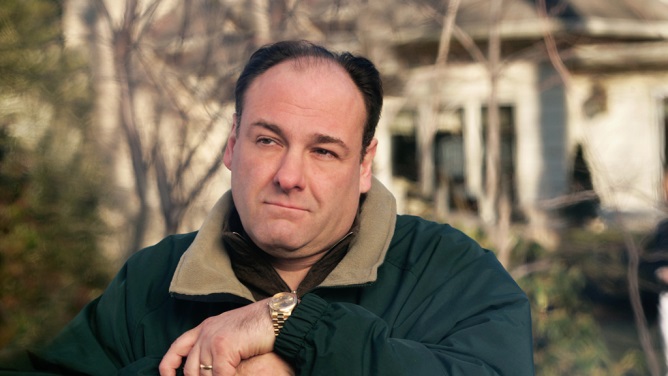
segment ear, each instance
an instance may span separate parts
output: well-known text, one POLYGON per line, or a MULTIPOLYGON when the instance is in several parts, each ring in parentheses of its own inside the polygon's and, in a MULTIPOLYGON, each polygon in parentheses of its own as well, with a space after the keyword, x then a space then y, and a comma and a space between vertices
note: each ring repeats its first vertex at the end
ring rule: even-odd
POLYGON ((239 119, 235 113, 233 116, 233 125, 229 134, 225 150, 224 152, 223 161, 226 167, 231 170, 234 149, 236 142, 239 123, 239 119))
POLYGON ((370 143, 367 149, 360 166, 360 193, 365 193, 369 191, 371 187, 373 174, 372 169, 373 160, 375 156, 378 142, 378 141, 375 137, 370 143))

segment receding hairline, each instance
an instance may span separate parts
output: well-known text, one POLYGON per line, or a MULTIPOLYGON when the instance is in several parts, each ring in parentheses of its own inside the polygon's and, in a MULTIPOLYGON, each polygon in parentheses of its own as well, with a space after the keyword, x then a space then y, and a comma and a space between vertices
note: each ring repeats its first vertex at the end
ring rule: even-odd
POLYGON ((305 55, 301 56, 296 56, 285 60, 279 63, 274 65, 256 77, 254 81, 259 79, 267 73, 280 66, 291 66, 295 71, 300 72, 306 71, 312 69, 336 70, 337 71, 347 78, 347 80, 355 89, 355 90, 361 94, 363 100, 363 94, 348 71, 335 59, 327 56, 313 55, 305 55))
MULTIPOLYGON (((299 56, 291 57, 272 66, 254 78, 244 93, 244 98, 241 100, 245 103, 247 98, 246 97, 250 91, 251 87, 257 84, 264 76, 280 67, 288 66, 296 72, 304 72, 311 69, 320 69, 335 70, 345 78, 350 87, 358 94, 365 112, 365 119, 368 114, 368 109, 365 102, 364 94, 355 82, 348 71, 334 58, 328 56, 316 55, 301 55, 299 56)), ((240 121, 240 117, 244 115, 242 110, 242 114, 236 113, 237 121, 240 121)))

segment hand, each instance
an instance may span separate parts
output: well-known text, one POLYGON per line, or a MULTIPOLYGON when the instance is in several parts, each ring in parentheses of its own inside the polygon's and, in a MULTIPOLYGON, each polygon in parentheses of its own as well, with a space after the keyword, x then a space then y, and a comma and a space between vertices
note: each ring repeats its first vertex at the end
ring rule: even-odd
POLYGON ((295 376, 295 373, 291 366, 281 358, 273 352, 272 352, 252 357, 241 361, 236 370, 236 375, 241 376, 253 376, 257 375, 278 376, 295 376))
POLYGON ((235 376, 237 366, 244 360, 259 355, 272 352, 275 339, 272 323, 267 306, 268 299, 266 299, 207 319, 198 326, 183 334, 174 341, 160 363, 159 369, 161 376, 175 376, 175 370, 181 365, 183 357, 188 357, 184 366, 184 375, 201 375, 200 364, 213 366, 212 370, 202 372, 209 372, 216 376, 235 376))

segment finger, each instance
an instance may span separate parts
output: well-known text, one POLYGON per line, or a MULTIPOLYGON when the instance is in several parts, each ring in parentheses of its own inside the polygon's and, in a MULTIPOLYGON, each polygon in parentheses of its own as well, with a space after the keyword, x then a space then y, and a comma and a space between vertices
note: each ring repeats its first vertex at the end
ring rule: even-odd
POLYGON ((224 376, 236 374, 236 368, 225 362, 221 353, 216 351, 215 340, 214 336, 204 328, 200 334, 196 344, 193 347, 190 353, 185 366, 190 370, 199 369, 199 376, 224 376))
POLYGON ((214 364, 212 369, 209 374, 203 374, 202 376, 236 376, 236 367, 226 362, 219 362, 214 364))
POLYGON ((189 376, 203 375, 204 376, 212 376, 212 369, 205 369, 201 366, 207 367, 213 365, 211 357, 202 360, 202 353, 200 344, 201 337, 196 344, 192 347, 190 351, 183 367, 184 375, 189 376))
POLYGON ((176 370, 181 366, 183 358, 187 356, 190 352, 198 337, 199 337, 200 327, 195 328, 186 332, 174 341, 167 352, 164 356, 159 366, 159 371, 161 376, 176 376, 176 370))
MULTIPOLYGON (((233 376, 237 374, 236 369, 238 365, 240 360, 236 362, 228 358, 223 354, 221 354, 220 349, 216 349, 217 346, 209 346, 210 350, 209 351, 210 356, 213 360, 212 364, 213 366, 212 372, 214 376, 233 376)), ((199 357, 203 357, 202 353, 203 354, 207 354, 207 352, 203 350, 199 357)), ((210 375, 202 375, 205 376, 212 376, 210 375)))

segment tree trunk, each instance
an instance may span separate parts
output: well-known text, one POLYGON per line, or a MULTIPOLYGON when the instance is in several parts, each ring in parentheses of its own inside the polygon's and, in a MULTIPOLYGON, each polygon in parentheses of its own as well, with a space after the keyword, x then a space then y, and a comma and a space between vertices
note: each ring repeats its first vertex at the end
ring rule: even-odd
MULTIPOLYGON (((444 15, 436 60, 433 67, 433 71, 430 106, 420 118, 418 125, 418 156, 420 163, 420 186, 423 197, 443 194, 450 195, 447 189, 442 186, 447 183, 447 176, 441 176, 440 172, 435 171, 433 150, 435 135, 438 128, 438 121, 441 105, 440 85, 442 80, 441 75, 445 70, 456 17, 461 0, 447 0, 447 10, 444 15), (438 189, 434 190, 435 183, 438 184, 438 189)), ((447 212, 447 208, 438 208, 439 203, 449 204, 449 197, 434 197, 433 201, 437 206, 436 212, 447 212)))
POLYGON ((481 208, 481 216, 484 221, 492 226, 496 225, 498 221, 499 185, 500 181, 500 127, 498 103, 498 82, 500 67, 501 50, 500 33, 499 31, 502 0, 491 0, 490 15, 490 27, 488 61, 488 69, 490 76, 490 90, 487 109, 486 151, 485 188, 485 193, 481 208))
POLYGON ((133 80, 131 54, 133 44, 131 30, 133 26, 137 4, 135 0, 128 1, 122 28, 113 33, 113 44, 114 66, 120 93, 119 118, 121 128, 129 149, 134 179, 134 186, 139 206, 136 217, 134 219, 133 233, 128 247, 126 256, 137 250, 142 246, 146 230, 148 208, 147 195, 147 165, 144 159, 142 143, 137 127, 134 109, 132 79, 133 80))

